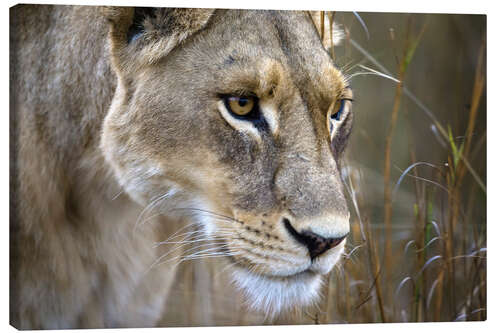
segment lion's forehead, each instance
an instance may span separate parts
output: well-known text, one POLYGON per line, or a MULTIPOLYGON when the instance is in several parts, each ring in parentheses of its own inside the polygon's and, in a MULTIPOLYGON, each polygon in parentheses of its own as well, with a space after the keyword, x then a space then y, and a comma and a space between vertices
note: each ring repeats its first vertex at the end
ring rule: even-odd
POLYGON ((173 54, 171 58, 177 67, 190 71, 197 69, 207 71, 207 77, 215 86, 219 81, 221 86, 236 82, 252 85, 257 89, 281 78, 286 74, 296 88, 315 93, 314 97, 334 96, 342 91, 346 84, 344 77, 324 48, 312 23, 306 13, 289 11, 216 11, 212 18, 212 23, 200 33, 177 54, 173 54), (232 78, 234 82, 226 82, 232 78))

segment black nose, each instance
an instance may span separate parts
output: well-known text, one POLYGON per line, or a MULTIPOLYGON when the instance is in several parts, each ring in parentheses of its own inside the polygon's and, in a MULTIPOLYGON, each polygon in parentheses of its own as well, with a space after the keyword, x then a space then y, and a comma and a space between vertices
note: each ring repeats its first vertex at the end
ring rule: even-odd
POLYGON ((284 224, 288 232, 299 242, 307 246, 311 259, 312 260, 328 250, 338 245, 342 240, 346 238, 347 234, 338 238, 325 238, 317 234, 310 231, 305 231, 298 233, 292 226, 289 220, 285 218, 284 220, 284 224))

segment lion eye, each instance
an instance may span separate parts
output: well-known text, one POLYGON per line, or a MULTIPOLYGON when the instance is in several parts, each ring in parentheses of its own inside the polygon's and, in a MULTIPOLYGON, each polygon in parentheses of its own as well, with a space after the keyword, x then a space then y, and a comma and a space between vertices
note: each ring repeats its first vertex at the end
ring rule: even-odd
POLYGON ((223 98, 227 109, 234 114, 238 116, 246 116, 250 114, 254 108, 256 103, 255 98, 251 97, 228 96, 228 97, 223 98))
POLYGON ((336 130, 341 124, 343 115, 345 112, 349 112, 351 106, 352 98, 342 98, 337 100, 333 106, 329 110, 327 114, 327 126, 329 131, 330 137, 330 141, 332 141, 334 136, 335 136, 336 130))
POLYGON ((345 101, 345 99, 342 99, 337 102, 334 108, 333 112, 330 116, 331 119, 334 120, 339 121, 341 116, 344 109, 345 101))

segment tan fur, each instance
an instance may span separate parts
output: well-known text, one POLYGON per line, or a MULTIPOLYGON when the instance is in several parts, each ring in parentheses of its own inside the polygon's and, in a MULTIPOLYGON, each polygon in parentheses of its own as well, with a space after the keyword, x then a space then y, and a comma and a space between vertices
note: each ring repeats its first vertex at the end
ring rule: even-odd
POLYGON ((233 254, 235 281, 246 294, 251 283, 304 288, 311 291, 268 300, 256 290, 249 297, 257 310, 281 311, 296 305, 306 305, 313 301, 320 275, 328 272, 337 261, 344 243, 311 263, 306 248, 287 233, 282 222, 287 217, 298 232, 309 230, 327 237, 339 237, 348 231, 348 214, 337 164, 351 125, 351 113, 345 110, 345 133, 335 134, 332 148, 325 120, 327 112, 346 89, 345 79, 328 58, 308 13, 222 10, 161 9, 141 20, 143 31, 130 38, 129 32, 137 16, 133 8, 57 6, 15 6, 10 12, 11 26, 11 324, 22 329, 56 328, 154 326, 167 310, 164 306, 176 269, 172 263, 149 268, 166 249, 152 246, 187 224, 195 221, 207 236, 224 238, 223 250, 233 254), (274 124, 269 132, 244 132, 245 121, 227 122, 219 109, 221 95, 253 93, 266 107, 266 119, 274 124), (146 223, 139 219, 145 212, 157 214, 146 223))

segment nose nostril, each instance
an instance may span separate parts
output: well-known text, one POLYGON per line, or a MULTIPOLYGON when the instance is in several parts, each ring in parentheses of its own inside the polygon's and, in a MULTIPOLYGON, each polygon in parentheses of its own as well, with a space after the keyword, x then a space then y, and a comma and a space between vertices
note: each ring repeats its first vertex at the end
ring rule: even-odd
POLYGON ((288 219, 284 218, 283 220, 285 227, 292 237, 300 243, 306 246, 308 249, 311 259, 312 260, 325 252, 330 249, 338 245, 343 240, 346 238, 347 234, 343 236, 336 238, 326 238, 319 235, 313 232, 309 231, 305 231, 300 233, 293 227, 288 219))
POLYGON ((283 222, 284 224, 286 229, 292 236, 293 237, 300 242, 302 241, 298 240, 301 238, 300 234, 292 227, 290 222, 289 219, 285 218, 284 217, 283 222))

